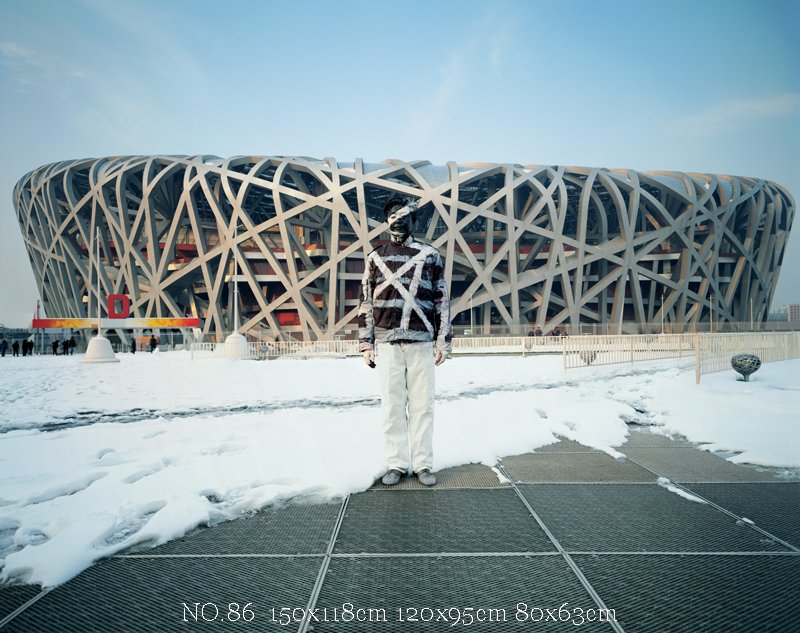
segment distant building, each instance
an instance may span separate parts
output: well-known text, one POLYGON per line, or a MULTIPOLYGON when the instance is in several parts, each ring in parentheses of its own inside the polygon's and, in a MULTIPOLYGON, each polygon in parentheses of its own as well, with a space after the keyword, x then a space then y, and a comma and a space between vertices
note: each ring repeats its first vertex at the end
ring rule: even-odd
POLYGON ((800 304, 790 304, 786 306, 787 308, 788 322, 800 322, 800 304))
POLYGON ((253 337, 331 339, 354 333, 366 255, 388 236, 382 207, 394 195, 409 196, 420 203, 416 234, 440 250, 445 262, 454 326, 570 328, 588 324, 603 325, 612 331, 636 332, 641 324, 692 329, 700 323, 764 322, 776 286, 795 209, 793 196, 778 183, 743 176, 548 165, 469 163, 388 160, 381 163, 279 156, 169 156, 157 155, 65 161, 42 166, 19 180, 13 193, 16 213, 46 313, 64 318, 96 315, 98 269, 103 297, 116 292, 130 298, 131 317, 201 317, 205 335, 220 340, 233 329, 233 300, 238 295, 241 331, 253 337), (94 226, 100 231, 99 258, 94 226))

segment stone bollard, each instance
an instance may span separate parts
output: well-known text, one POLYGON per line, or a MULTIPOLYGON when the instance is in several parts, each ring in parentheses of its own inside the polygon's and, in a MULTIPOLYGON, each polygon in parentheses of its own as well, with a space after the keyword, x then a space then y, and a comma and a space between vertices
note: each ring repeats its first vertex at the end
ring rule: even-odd
POLYGON ((743 376, 745 382, 749 381, 749 376, 760 368, 761 364, 760 358, 754 354, 739 354, 732 357, 731 362, 732 368, 743 376))

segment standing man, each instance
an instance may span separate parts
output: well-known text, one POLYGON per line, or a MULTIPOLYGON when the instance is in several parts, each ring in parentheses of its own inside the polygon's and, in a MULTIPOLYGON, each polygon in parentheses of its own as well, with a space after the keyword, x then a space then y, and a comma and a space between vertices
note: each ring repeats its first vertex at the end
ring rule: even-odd
POLYGON ((379 370, 384 428, 384 448, 388 470, 381 480, 384 485, 396 485, 410 467, 424 486, 435 485, 432 451, 434 394, 434 365, 441 365, 451 351, 451 332, 449 299, 442 259, 436 248, 414 239, 412 232, 416 220, 417 204, 402 198, 393 198, 385 204, 384 210, 392 240, 369 253, 363 279, 359 320, 360 350, 368 366, 379 370))

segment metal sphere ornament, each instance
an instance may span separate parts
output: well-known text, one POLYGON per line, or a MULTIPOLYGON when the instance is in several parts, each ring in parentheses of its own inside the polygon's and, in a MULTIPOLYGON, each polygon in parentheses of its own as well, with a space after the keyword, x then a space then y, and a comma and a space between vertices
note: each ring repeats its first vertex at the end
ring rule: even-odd
POLYGON ((732 357, 731 362, 732 368, 743 376, 745 382, 749 382, 749 376, 760 368, 761 362, 760 358, 754 354, 739 354, 732 357))
POLYGON ((592 364, 592 362, 596 359, 597 355, 597 351, 593 350, 584 350, 579 353, 580 358, 582 359, 587 366, 592 364))

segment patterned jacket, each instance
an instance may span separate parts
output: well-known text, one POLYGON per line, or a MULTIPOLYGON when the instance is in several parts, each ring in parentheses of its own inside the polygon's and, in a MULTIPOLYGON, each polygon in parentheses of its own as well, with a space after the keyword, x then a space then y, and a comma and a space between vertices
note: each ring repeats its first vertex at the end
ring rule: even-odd
POLYGON ((410 236, 401 244, 390 242, 378 247, 369 254, 362 282, 361 301, 358 317, 360 346, 361 351, 373 349, 376 342, 406 342, 435 341, 435 349, 450 353, 452 336, 450 320, 450 306, 442 259, 437 249, 410 236))

